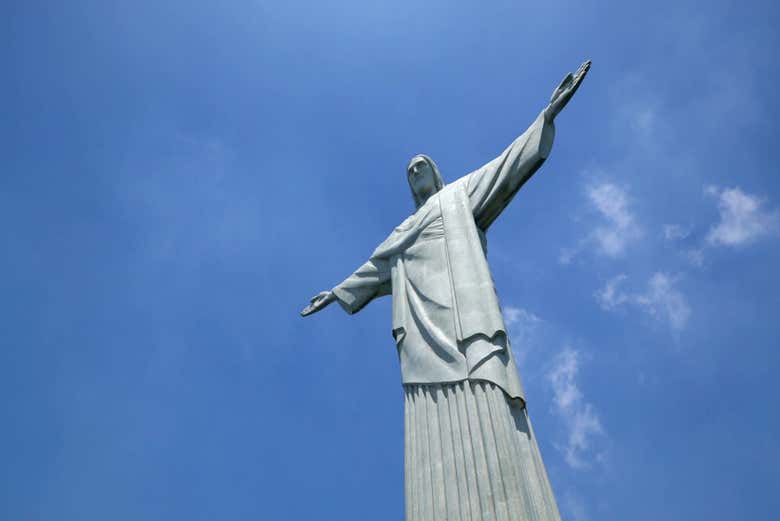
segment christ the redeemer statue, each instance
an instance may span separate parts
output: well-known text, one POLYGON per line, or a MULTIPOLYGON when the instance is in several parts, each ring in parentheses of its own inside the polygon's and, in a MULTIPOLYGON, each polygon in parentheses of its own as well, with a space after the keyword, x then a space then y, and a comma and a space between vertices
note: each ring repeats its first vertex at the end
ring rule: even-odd
POLYGON ((407 521, 478 521, 561 520, 529 419, 524 395, 486 258, 486 231, 518 191, 548 157, 554 138, 554 119, 573 96, 591 66, 588 60, 573 74, 567 74, 533 124, 498 157, 471 173, 445 186, 436 164, 426 155, 415 156, 408 165, 407 176, 417 210, 399 225, 360 268, 331 290, 319 293, 301 313, 305 317, 336 301, 351 315, 377 297, 392 294, 392 331, 399 355, 405 399, 405 496, 407 521))

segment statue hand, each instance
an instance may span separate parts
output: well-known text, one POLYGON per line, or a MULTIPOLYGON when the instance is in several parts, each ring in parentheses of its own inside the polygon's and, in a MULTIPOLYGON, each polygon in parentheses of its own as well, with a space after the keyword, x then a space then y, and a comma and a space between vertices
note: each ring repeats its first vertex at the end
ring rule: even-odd
POLYGON ((336 300, 336 298, 332 291, 324 291, 319 293, 310 300, 310 304, 299 313, 304 317, 319 311, 336 300))
POLYGON ((566 105, 579 87, 586 75, 591 65, 591 61, 589 60, 581 65, 575 74, 568 73, 563 79, 553 93, 551 97, 550 103, 545 110, 545 116, 548 121, 552 121, 557 115, 566 105))

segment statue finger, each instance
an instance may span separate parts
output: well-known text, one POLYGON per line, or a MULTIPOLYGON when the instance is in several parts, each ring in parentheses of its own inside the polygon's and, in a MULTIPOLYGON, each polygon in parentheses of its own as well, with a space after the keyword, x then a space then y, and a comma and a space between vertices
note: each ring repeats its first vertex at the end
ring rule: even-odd
POLYGON ((322 300, 317 300, 304 308, 301 312, 301 316, 306 316, 314 313, 318 311, 322 308, 322 300))
POLYGON ((329 292, 327 291, 322 291, 310 299, 310 302, 313 303, 318 300, 320 300, 328 295, 329 292))
POLYGON ((581 73, 576 79, 572 88, 575 90, 577 89, 584 79, 587 73, 587 70, 581 73))
POLYGON ((577 76, 580 81, 587 73, 589 71, 591 62, 587 61, 588 62, 583 63, 578 71, 577 76))
POLYGON ((558 85, 555 90, 556 93, 564 89, 565 89, 566 85, 570 82, 572 78, 572 74, 571 73, 567 73, 558 85))
POLYGON ((550 102, 554 102, 561 94, 563 92, 567 89, 568 84, 570 83, 572 78, 572 74, 568 73, 561 81, 554 91, 550 98, 550 102))

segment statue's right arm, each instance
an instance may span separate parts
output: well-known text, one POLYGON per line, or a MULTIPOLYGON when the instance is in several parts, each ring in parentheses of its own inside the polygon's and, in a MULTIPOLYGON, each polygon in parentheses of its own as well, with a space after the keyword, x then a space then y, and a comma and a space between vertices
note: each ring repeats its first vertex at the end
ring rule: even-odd
POLYGON ((304 317, 317 312, 323 309, 336 300, 335 296, 332 291, 324 291, 319 293, 310 299, 310 303, 300 312, 301 316, 304 317))
POLYGON ((356 313, 376 297, 391 294, 391 276, 388 260, 372 257, 352 274, 331 290, 336 300, 347 313, 352 314, 356 313))
POLYGON ((389 263, 383 259, 371 258, 342 282, 329 291, 324 291, 312 298, 309 305, 300 313, 303 317, 319 311, 336 300, 346 312, 350 314, 356 313, 376 297, 391 294, 391 287, 389 263))
POLYGON ((375 298, 392 294, 391 265, 394 258, 405 249, 414 236, 410 233, 413 229, 414 218, 410 216, 392 231, 389 235, 372 253, 368 260, 353 273, 329 291, 322 292, 312 299, 312 304, 302 311, 303 316, 316 312, 335 301, 349 314, 355 314, 375 298))

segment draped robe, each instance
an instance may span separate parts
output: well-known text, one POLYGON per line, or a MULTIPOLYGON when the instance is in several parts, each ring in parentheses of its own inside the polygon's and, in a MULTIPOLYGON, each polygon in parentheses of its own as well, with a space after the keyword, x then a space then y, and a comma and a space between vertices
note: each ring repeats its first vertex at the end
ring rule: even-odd
POLYGON ((541 165, 551 151, 555 127, 541 113, 529 128, 498 157, 433 194, 380 244, 365 263, 332 290, 343 309, 351 314, 357 312, 376 297, 392 294, 392 331, 398 351, 403 384, 432 384, 479 380, 491 382, 498 386, 511 398, 526 400, 506 333, 506 328, 486 258, 487 244, 485 233, 519 189, 541 165))

